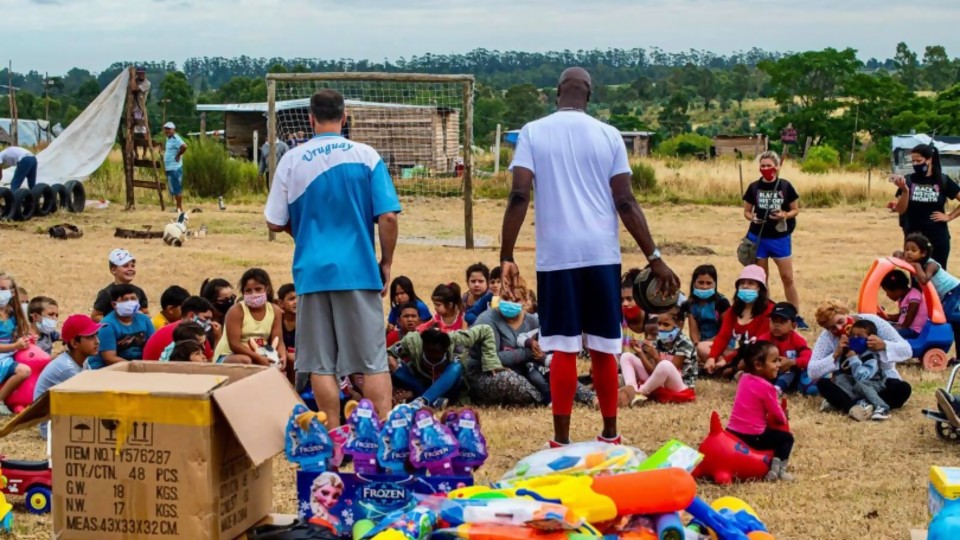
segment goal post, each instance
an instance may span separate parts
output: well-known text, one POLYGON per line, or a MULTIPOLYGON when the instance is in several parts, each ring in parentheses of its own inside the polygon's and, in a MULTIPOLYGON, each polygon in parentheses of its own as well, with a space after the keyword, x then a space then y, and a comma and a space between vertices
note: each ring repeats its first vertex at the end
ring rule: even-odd
MULTIPOLYGON (((332 89, 341 93, 346 101, 347 123, 341 134, 352 140, 370 145, 379 153, 390 173, 400 196, 462 198, 464 203, 464 246, 474 250, 473 213, 473 151, 474 75, 364 72, 337 72, 332 73, 272 73, 267 75, 267 140, 302 143, 314 135, 309 120, 309 101, 313 94, 323 89, 332 89)), ((277 165, 276 145, 271 143, 267 157, 271 181, 277 165)))

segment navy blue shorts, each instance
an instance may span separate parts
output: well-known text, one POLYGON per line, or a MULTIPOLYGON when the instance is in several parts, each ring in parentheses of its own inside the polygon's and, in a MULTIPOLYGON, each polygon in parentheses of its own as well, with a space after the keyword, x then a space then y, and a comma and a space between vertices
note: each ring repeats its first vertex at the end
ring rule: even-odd
MULTIPOLYGON (((780 238, 771 238, 761 237, 758 245, 757 256, 758 259, 768 259, 766 258, 781 259, 790 258, 792 255, 792 237, 790 235, 780 238)), ((754 242, 757 242, 757 236, 751 233, 747 237, 754 242)))
POLYGON ((583 335, 586 335, 588 349, 614 354, 622 353, 621 330, 622 317, 620 288, 621 276, 621 264, 616 264, 537 273, 538 287, 538 313, 540 325, 540 345, 546 351, 577 353, 583 349, 583 335))

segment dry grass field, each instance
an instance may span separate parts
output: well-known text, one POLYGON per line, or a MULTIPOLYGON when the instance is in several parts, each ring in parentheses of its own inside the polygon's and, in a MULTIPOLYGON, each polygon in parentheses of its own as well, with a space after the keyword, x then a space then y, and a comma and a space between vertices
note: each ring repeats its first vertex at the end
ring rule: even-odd
MULTIPOLYGON (((701 492, 710 499, 728 493, 750 502, 779 540, 838 539, 899 539, 927 521, 927 475, 930 464, 960 466, 960 449, 935 439, 932 423, 921 418, 920 409, 934 405, 933 392, 945 378, 910 367, 903 371, 914 387, 914 397, 887 422, 858 424, 841 416, 818 413, 819 400, 792 398, 790 420, 798 441, 791 462, 799 480, 791 484, 743 484, 722 489, 706 484, 701 492)), ((203 278, 221 276, 235 282, 246 267, 261 266, 269 271, 276 286, 290 279, 291 240, 268 243, 259 206, 232 206, 222 213, 212 204, 201 205, 203 212, 191 215, 191 227, 208 226, 207 238, 190 241, 180 249, 168 247, 159 240, 115 240, 114 227, 160 229, 172 216, 147 207, 127 214, 116 204, 105 210, 91 209, 81 215, 62 215, 21 224, 0 224, 3 245, 0 268, 13 274, 31 295, 45 294, 60 301, 62 321, 69 313, 89 311, 96 292, 111 280, 106 260, 109 250, 122 246, 134 252, 139 263, 136 283, 147 290, 152 308, 158 308, 160 294, 167 285, 179 284, 196 293, 203 278), (82 239, 61 242, 47 237, 44 229, 67 218, 85 231, 82 239)), ((871 208, 853 206, 803 211, 795 238, 795 262, 805 317, 811 322, 814 303, 829 296, 852 300, 870 260, 897 248, 899 235, 896 219, 875 203, 871 208)), ((495 265, 498 252, 484 248, 471 252, 443 245, 462 243, 462 201, 448 200, 405 200, 394 275, 408 274, 424 296, 439 282, 463 281, 463 268, 478 260, 495 265)), ((729 294, 739 266, 733 252, 745 225, 738 208, 679 205, 647 205, 647 216, 668 262, 687 284, 693 267, 708 261, 719 267, 722 292, 729 294), (703 249, 712 250, 714 255, 690 255, 703 249)), ((622 433, 633 444, 650 453, 672 437, 696 446, 705 434, 711 409, 728 416, 734 390, 732 384, 699 383, 697 403, 681 406, 652 405, 621 413, 622 433)), ((551 434, 548 409, 523 411, 488 409, 481 412, 493 455, 478 480, 495 480, 519 458, 537 450, 551 434)), ((478 245, 496 246, 504 205, 503 201, 478 201, 475 211, 478 245)), ((275 466, 275 510, 290 513, 296 507, 292 468, 280 457, 275 466)), ((45 447, 32 429, 0 442, 0 454, 21 458, 41 458, 45 447)), ((15 539, 51 539, 50 519, 28 515, 17 500, 15 539)), ((517 259, 523 274, 533 277, 533 217, 531 211, 522 234, 517 259)), ((596 435, 599 413, 580 407, 574 412, 574 438, 586 440, 596 435)), ((641 265, 643 260, 625 234, 624 267, 641 265)), ((770 279, 774 298, 783 297, 777 276, 770 279)), ((731 178, 736 187, 735 167, 712 178, 731 178)), ((713 174, 705 167, 699 176, 706 182, 713 174)), ((796 181, 801 195, 809 184, 796 181)))

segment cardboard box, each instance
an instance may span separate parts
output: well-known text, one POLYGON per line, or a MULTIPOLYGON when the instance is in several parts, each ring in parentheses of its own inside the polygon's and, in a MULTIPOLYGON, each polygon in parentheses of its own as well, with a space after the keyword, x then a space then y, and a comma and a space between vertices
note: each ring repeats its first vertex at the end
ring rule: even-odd
POLYGON ((54 388, 0 431, 0 437, 51 417, 54 537, 63 540, 117 540, 133 538, 189 538, 193 540, 234 539, 272 511, 272 457, 283 450, 284 429, 291 410, 300 401, 282 374, 273 368, 182 363, 125 362, 100 371, 86 371, 54 388))
POLYGON ((947 506, 956 505, 960 499, 960 468, 950 467, 931 466, 930 471, 928 506, 931 517, 934 516, 947 506))
POLYGON ((297 471, 297 487, 299 514, 302 519, 319 517, 337 529, 341 537, 352 538, 352 526, 361 519, 371 519, 376 521, 393 511, 412 508, 416 503, 414 495, 429 495, 448 492, 461 487, 472 486, 474 482, 473 476, 370 475, 358 475, 354 473, 318 473, 297 471), (312 495, 314 480, 323 476, 317 487, 323 490, 316 498, 312 495), (338 481, 342 488, 337 490, 338 481))

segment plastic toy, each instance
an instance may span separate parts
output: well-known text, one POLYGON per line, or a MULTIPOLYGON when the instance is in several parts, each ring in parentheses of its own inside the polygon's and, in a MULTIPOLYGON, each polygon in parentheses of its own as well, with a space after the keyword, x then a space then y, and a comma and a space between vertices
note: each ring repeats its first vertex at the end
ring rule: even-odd
POLYGON ((452 473, 452 460, 459 454, 459 444, 447 426, 439 422, 430 411, 422 409, 416 412, 410 439, 410 462, 415 468, 425 469, 432 475, 448 475, 452 473))
MULTIPOLYGON (((948 322, 938 295, 932 284, 928 282, 921 290, 928 312, 929 319, 917 338, 908 338, 914 357, 920 359, 924 368, 930 371, 938 372, 946 369, 949 359, 947 354, 954 342, 953 330, 948 322)), ((866 274, 860 289, 857 308, 859 313, 884 313, 877 300, 881 281, 890 271, 901 270, 911 276, 915 275, 915 269, 907 262, 895 257, 884 257, 876 260, 866 274)))
POLYGON ((18 414, 33 402, 35 387, 41 373, 51 360, 50 356, 36 345, 31 338, 31 343, 28 348, 15 353, 14 360, 29 367, 32 374, 10 394, 5 402, 7 407, 14 413, 18 414))
POLYGON ((703 455, 699 452, 677 440, 671 440, 666 443, 656 452, 637 466, 638 471, 652 470, 656 469, 673 467, 680 468, 691 473, 703 459, 703 455))
POLYGON ((326 417, 324 413, 316 413, 308 410, 306 406, 299 404, 294 407, 287 425, 285 436, 285 452, 288 460, 299 465, 301 470, 309 472, 325 472, 330 466, 330 462, 334 452, 334 445, 325 426, 326 417))
MULTIPOLYGON (((928 531, 927 540, 952 540, 960 538, 960 506, 951 506, 945 508, 936 515, 931 522, 928 531)), ((0 508, 0 513, 2 513, 2 508, 0 508)))
POLYGON ((718 413, 714 411, 711 416, 710 431, 699 447, 699 452, 704 456, 702 461, 692 473, 695 478, 711 478, 714 483, 722 485, 729 484, 734 480, 759 480, 764 478, 770 469, 770 465, 773 455, 773 451, 759 451, 751 449, 748 445, 735 436, 724 430, 718 413))
POLYGON ((636 471, 639 466, 648 456, 636 448, 599 442, 581 442, 558 448, 542 450, 524 458, 501 478, 496 487, 505 488, 533 478, 551 475, 582 475, 613 474, 636 471))
POLYGON ((454 490, 449 494, 449 498, 468 498, 489 497, 492 493, 510 497, 525 497, 537 500, 555 502, 566 506, 577 518, 593 524, 604 523, 623 516, 659 514, 679 511, 689 506, 696 493, 696 484, 692 476, 682 469, 670 468, 656 470, 594 477, 561 475, 542 477, 518 483, 513 488, 497 489, 476 486, 454 490))
POLYGON ((574 530, 584 525, 584 521, 576 518, 564 505, 521 498, 483 498, 473 499, 433 497, 438 508, 439 518, 448 526, 454 527, 466 524, 522 525, 542 530, 574 530))
POLYGON ((413 420, 414 412, 410 406, 405 404, 399 404, 389 414, 381 431, 382 440, 377 452, 377 459, 379 463, 385 470, 387 474, 399 474, 404 472, 410 456, 409 443, 413 420))
MULTIPOLYGON (((934 420, 936 436, 942 441, 956 443, 960 443, 960 425, 955 426, 945 414, 941 408, 935 409, 923 409, 922 414, 926 417, 934 420)), ((952 370, 949 376, 945 391, 947 394, 952 396, 957 376, 960 371, 960 365, 956 365, 952 370)))
POLYGON ((722 498, 709 505, 699 497, 694 497, 693 501, 686 510, 694 519, 694 524, 707 529, 711 536, 717 540, 774 540, 773 536, 769 533, 752 508, 741 500, 731 497, 722 498))
POLYGON ((652 530, 644 529, 604 535, 594 528, 587 525, 576 531, 564 531, 544 532, 528 527, 512 525, 482 524, 467 524, 454 528, 438 530, 434 533, 434 537, 441 538, 450 538, 460 540, 658 540, 657 534, 652 530))
POLYGON ((437 515, 433 510, 422 506, 417 506, 410 510, 398 510, 387 515, 372 529, 366 533, 363 538, 367 539, 372 538, 378 540, 423 540, 430 536, 437 522, 437 515))
MULTIPOLYGON (((11 533, 13 529, 13 520, 12 505, 7 502, 1 491, 0 493, 0 532, 11 533)), ((7 480, 0 469, 0 490, 6 489, 7 480)))
POLYGON ((363 398, 349 416, 348 421, 350 428, 350 435, 343 451, 353 457, 355 471, 360 474, 377 474, 377 455, 380 439, 381 423, 376 413, 373 403, 369 400, 363 398))
POLYGON ((449 427, 459 444, 459 451, 457 456, 453 458, 452 464, 454 475, 469 475, 474 473, 486 460, 488 456, 487 442, 480 429, 478 417, 475 411, 469 408, 462 411, 444 414, 443 423, 449 427))
MULTIPOLYGON (((48 460, 36 461, 10 460, 0 457, 0 469, 5 480, 0 490, 4 494, 9 495, 24 496, 27 510, 34 514, 45 514, 51 511, 52 497, 52 470, 48 460)), ((0 495, 0 516, 2 516, 3 497, 0 495)))

